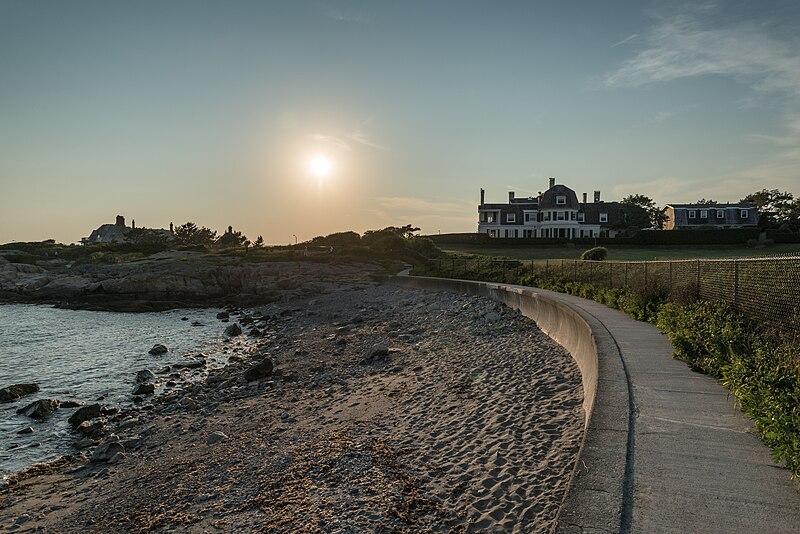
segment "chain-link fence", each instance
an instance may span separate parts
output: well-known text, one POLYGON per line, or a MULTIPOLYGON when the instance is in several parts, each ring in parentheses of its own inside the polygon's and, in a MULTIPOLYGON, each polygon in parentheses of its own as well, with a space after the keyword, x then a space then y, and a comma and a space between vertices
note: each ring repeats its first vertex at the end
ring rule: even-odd
POLYGON ((428 273, 437 276, 517 283, 527 280, 542 280, 550 282, 580 282, 608 288, 626 288, 646 295, 660 295, 679 302, 685 302, 697 299, 726 302, 747 317, 800 333, 800 256, 790 255, 779 257, 677 260, 663 261, 589 261, 564 259, 548 260, 501 260, 489 258, 474 259, 452 258, 431 260, 427 267, 428 273))

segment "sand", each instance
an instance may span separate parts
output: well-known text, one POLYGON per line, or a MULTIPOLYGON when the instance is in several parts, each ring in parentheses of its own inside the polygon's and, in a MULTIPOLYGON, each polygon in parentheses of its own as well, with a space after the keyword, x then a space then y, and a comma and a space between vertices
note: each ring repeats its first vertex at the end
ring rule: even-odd
POLYGON ((549 532, 566 491, 583 430, 582 391, 579 371, 570 356, 519 313, 483 298, 375 285, 341 289, 313 298, 301 297, 259 308, 264 315, 262 338, 237 337, 228 344, 233 358, 224 371, 210 374, 201 384, 182 383, 172 392, 159 396, 141 410, 118 416, 99 441, 119 439, 127 449, 113 464, 80 459, 48 470, 0 490, 0 530, 19 532, 233 532, 549 532), (243 371, 269 355, 277 368, 277 374, 248 384, 242 377, 243 371))

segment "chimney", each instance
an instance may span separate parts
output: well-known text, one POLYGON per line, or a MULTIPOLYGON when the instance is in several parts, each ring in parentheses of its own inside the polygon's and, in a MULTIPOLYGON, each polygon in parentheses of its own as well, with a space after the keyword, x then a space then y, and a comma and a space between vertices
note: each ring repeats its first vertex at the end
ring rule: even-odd
POLYGON ((125 227, 125 220, 124 216, 118 215, 117 214, 115 225, 121 227, 125 227))
POLYGON ((582 195, 583 203, 586 204, 587 202, 587 193, 584 192, 582 195))
POLYGON ((482 206, 485 202, 485 191, 482 187, 480 190, 480 203, 482 206))
POLYGON ((598 190, 594 191, 594 201, 595 203, 599 203, 601 201, 600 198, 600 193, 602 193, 598 190))
POLYGON ((554 177, 550 177, 549 180, 549 188, 553 188, 555 184, 555 179, 554 177))
POLYGON ((173 222, 170 222, 170 233, 174 233, 174 227, 173 222))
POLYGON ((512 191, 510 191, 509 194, 509 203, 512 203, 514 199, 515 195, 516 194, 512 191))

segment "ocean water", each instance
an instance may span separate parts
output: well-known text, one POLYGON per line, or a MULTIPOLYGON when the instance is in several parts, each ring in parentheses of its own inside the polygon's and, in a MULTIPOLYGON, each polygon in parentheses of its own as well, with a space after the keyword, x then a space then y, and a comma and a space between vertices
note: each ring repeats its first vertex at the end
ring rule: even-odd
POLYGON ((89 404, 99 400, 103 405, 124 406, 131 404, 136 371, 148 369, 153 371, 201 352, 205 353, 211 367, 223 365, 226 359, 222 346, 224 324, 215 318, 216 309, 192 309, 150 313, 119 313, 55 309, 44 305, 0 305, 0 388, 19 383, 36 382, 42 391, 11 403, 0 403, 0 477, 20 470, 35 463, 49 461, 62 454, 76 452, 69 444, 80 436, 72 432, 66 420, 77 408, 59 409, 49 420, 39 421, 17 414, 16 410, 38 399, 77 400, 89 404), (156 357, 147 353, 158 342, 170 348, 168 353, 156 357), (16 432, 30 425, 34 433, 21 435, 16 432), (201 322, 204 326, 192 326, 193 321, 201 322))

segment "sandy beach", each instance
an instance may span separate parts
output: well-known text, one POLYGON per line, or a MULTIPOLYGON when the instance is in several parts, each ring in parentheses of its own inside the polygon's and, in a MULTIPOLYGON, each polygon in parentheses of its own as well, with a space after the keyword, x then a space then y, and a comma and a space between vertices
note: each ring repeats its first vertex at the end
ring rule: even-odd
POLYGON ((567 352, 539 331, 534 323, 510 309, 481 297, 428 292, 371 283, 344 283, 321 295, 291 295, 265 306, 231 313, 230 322, 249 323, 227 343, 232 358, 226 367, 193 384, 181 378, 198 370, 185 369, 171 375, 156 373, 156 384, 175 379, 176 386, 132 410, 105 416, 105 424, 82 455, 13 482, 0 491, 0 530, 19 532, 433 532, 549 532, 565 493, 583 430, 582 391, 579 371, 567 352), (113 442, 111 461, 89 461, 94 447, 113 442), (274 371, 254 381, 252 367, 269 357, 274 371), (256 327, 258 336, 246 335, 256 327))

